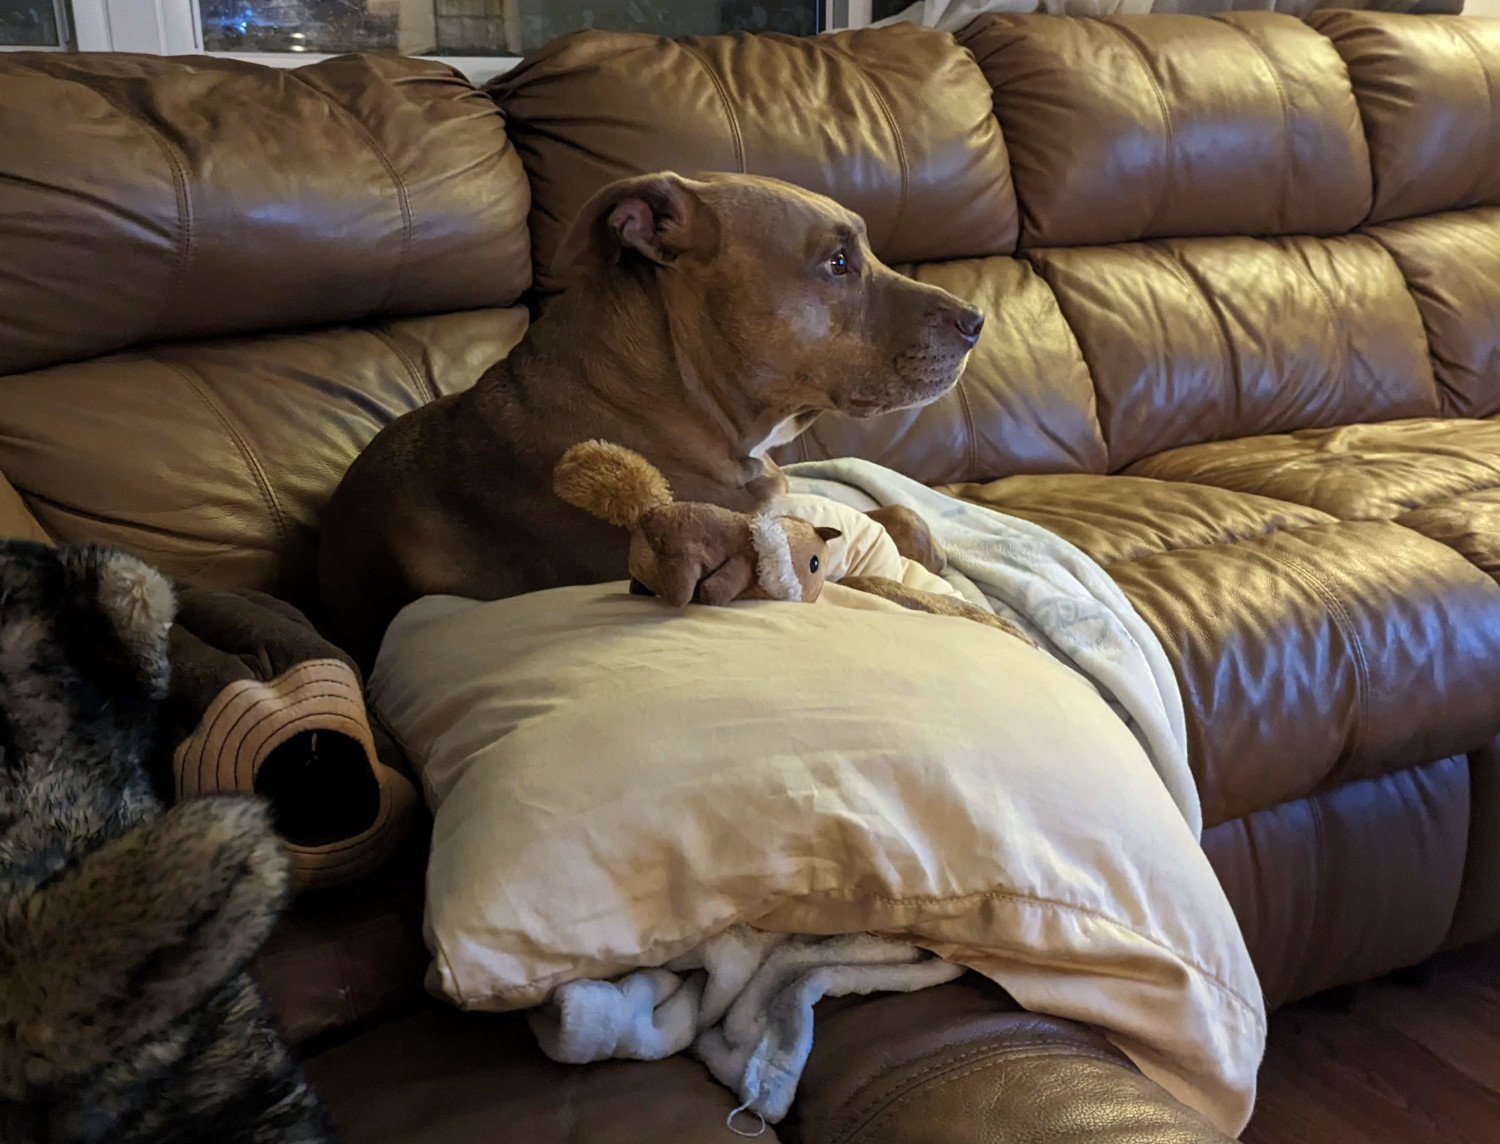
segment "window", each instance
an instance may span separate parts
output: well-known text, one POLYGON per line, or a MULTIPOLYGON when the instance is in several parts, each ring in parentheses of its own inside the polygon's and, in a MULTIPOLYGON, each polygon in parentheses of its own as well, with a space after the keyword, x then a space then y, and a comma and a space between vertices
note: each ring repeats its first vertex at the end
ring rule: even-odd
POLYGON ((360 50, 396 50, 404 53, 479 56, 516 55, 579 28, 640 31, 667 36, 724 31, 774 31, 805 35, 822 30, 820 0, 200 0, 202 43, 210 51, 251 51, 336 52, 360 50))
POLYGON ((0 47, 13 48, 59 48, 67 45, 69 39, 66 13, 61 0, 0 0, 0 47))
POLYGON ((889 6, 889 0, 0 0, 0 29, 11 10, 26 11, 70 3, 74 39, 79 50, 183 54, 210 52, 277 66, 291 66, 347 51, 380 51, 437 57, 480 83, 512 67, 520 54, 559 35, 582 28, 640 31, 662 35, 706 34, 729 31, 771 31, 804 34, 869 24, 876 6, 889 6))

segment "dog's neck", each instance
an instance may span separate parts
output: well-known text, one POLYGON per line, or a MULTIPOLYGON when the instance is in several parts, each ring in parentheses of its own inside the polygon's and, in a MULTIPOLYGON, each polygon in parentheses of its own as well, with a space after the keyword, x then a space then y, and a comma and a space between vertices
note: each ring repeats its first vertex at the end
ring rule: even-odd
POLYGON ((746 486, 776 471, 764 455, 771 448, 790 440, 815 419, 818 411, 774 406, 754 396, 765 389, 743 375, 748 365, 708 329, 698 326, 696 308, 671 297, 672 290, 649 274, 599 274, 587 289, 573 289, 554 300, 528 333, 525 349, 566 369, 612 418, 660 428, 663 433, 711 451, 738 468, 746 486))

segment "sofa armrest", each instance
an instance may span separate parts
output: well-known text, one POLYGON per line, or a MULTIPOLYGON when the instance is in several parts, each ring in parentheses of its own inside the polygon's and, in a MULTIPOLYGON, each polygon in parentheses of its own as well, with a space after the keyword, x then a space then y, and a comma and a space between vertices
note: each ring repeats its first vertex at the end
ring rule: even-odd
POLYGON ((0 473, 0 538, 16 538, 50 543, 50 539, 40 524, 36 520, 17 491, 4 476, 0 473))
POLYGON ((875 996, 820 1014, 814 1049, 782 1138, 812 1144, 1224 1144, 1231 1140, 1142 1074, 1100 1034, 1074 1023, 1024 1012, 993 984, 971 974, 954 983, 911 994, 875 996))

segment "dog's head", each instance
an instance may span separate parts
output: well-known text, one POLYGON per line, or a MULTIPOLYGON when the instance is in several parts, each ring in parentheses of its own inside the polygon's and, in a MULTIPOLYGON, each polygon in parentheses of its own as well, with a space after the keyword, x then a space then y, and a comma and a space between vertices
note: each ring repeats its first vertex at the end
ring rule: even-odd
MULTIPOLYGON (((131 556, 94 546, 54 548, 28 541, 0 540, 0 828, 13 815, 42 831, 48 817, 81 801, 112 805, 123 791, 143 781, 142 762, 150 751, 156 709, 168 686, 168 633, 176 607, 172 588, 158 572, 131 556)), ((0 829, 0 865, 4 863, 10 836, 0 829)))
POLYGON ((942 289, 911 280, 885 266, 871 251, 862 219, 830 199, 774 179, 720 173, 691 179, 663 172, 620 181, 600 190, 581 211, 560 248, 559 261, 599 272, 648 276, 660 292, 676 342, 685 343, 701 372, 730 370, 749 398, 791 417, 833 409, 862 418, 925 404, 945 393, 957 380, 983 326, 984 313, 942 289))

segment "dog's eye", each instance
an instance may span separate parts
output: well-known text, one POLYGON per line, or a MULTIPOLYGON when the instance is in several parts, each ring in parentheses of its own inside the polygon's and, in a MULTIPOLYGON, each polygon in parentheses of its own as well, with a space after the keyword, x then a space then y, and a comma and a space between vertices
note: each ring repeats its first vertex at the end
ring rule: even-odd
POLYGON ((831 272, 835 275, 843 275, 848 273, 849 267, 847 257, 844 251, 841 250, 833 254, 828 263, 831 272))
POLYGON ((815 555, 810 558, 810 573, 815 574, 819 571, 820 565, 820 560, 818 556, 815 555))

